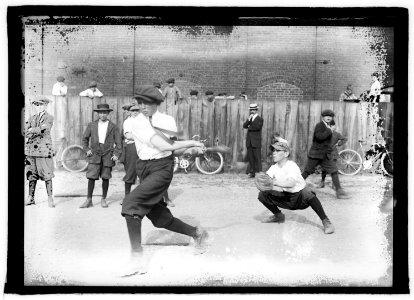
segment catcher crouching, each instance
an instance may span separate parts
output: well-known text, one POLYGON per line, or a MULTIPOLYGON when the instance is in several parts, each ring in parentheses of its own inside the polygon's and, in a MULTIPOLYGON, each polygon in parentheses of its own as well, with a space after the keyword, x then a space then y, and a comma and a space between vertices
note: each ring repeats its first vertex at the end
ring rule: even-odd
POLYGON ((260 192, 258 196, 259 201, 274 214, 261 222, 270 223, 272 222, 281 223, 285 222, 285 215, 281 212, 279 208, 292 210, 303 209, 310 207, 314 210, 321 220, 323 225, 325 234, 329 234, 334 232, 334 227, 326 215, 320 202, 315 193, 306 187, 306 183, 301 174, 301 171, 296 163, 288 159, 290 151, 288 143, 278 141, 270 146, 274 163, 266 173, 262 172, 258 173, 255 178, 255 183, 260 192))

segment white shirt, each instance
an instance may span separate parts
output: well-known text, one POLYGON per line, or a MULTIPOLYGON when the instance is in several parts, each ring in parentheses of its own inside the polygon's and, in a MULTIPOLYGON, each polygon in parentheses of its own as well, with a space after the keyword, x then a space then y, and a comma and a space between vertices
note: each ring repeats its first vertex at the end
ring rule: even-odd
POLYGON ((249 119, 253 122, 258 115, 257 113, 252 116, 252 118, 250 115, 249 119))
POLYGON ((371 86, 369 96, 376 96, 381 94, 381 85, 379 81, 378 80, 374 82, 371 86))
POLYGON ((301 174, 301 172, 298 166, 294 161, 288 160, 282 168, 277 163, 271 166, 266 173, 272 178, 293 178, 295 182, 295 186, 288 188, 282 188, 282 190, 287 192, 294 193, 301 191, 307 185, 301 174))
POLYGON ((80 93, 79 96, 84 96, 92 98, 97 97, 102 97, 103 95, 96 87, 95 91, 92 91, 92 89, 88 89, 80 93))
POLYGON ((100 120, 98 122, 98 131, 99 143, 100 143, 104 144, 105 142, 106 135, 109 122, 109 121, 104 122, 100 120))
MULTIPOLYGON (((132 123, 134 118, 131 116, 130 116, 124 121, 123 125, 123 129, 124 137, 126 133, 131 132, 132 123)), ((125 139, 125 143, 127 144, 131 144, 135 142, 133 140, 125 139)))
MULTIPOLYGON (((140 159, 145 160, 159 159, 165 157, 169 156, 173 153, 170 151, 162 151, 151 144, 151 139, 156 133, 154 129, 151 125, 149 119, 141 113, 137 117, 131 119, 131 129, 130 129, 134 136, 135 146, 136 144, 137 153, 140 159)), ((176 123, 173 117, 172 117, 158 111, 152 115, 152 122, 153 126, 172 131, 177 131, 176 123)))
POLYGON ((58 82, 57 82, 53 85, 52 94, 52 95, 57 96, 66 96, 67 92, 67 87, 64 83, 58 82))

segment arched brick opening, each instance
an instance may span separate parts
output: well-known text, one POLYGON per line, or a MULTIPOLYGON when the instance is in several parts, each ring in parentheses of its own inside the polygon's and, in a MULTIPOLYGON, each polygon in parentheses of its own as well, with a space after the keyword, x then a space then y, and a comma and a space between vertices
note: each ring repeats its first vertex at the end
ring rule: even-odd
POLYGON ((262 86, 258 87, 257 92, 257 100, 273 100, 277 101, 282 100, 303 100, 303 90, 298 87, 298 86, 291 84, 283 82, 275 82, 262 86))

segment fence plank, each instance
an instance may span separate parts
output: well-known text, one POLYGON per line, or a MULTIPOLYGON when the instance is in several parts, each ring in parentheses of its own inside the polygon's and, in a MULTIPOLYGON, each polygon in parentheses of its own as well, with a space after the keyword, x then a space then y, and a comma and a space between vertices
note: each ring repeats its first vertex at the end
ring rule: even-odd
POLYGON ((310 103, 309 101, 300 101, 298 107, 298 119, 297 128, 296 147, 295 152, 298 153, 296 157, 296 161, 298 165, 306 165, 306 155, 302 154, 307 154, 309 137, 308 138, 309 130, 310 103))
POLYGON ((271 138, 274 132, 274 128, 275 102, 273 101, 263 101, 262 103, 263 111, 262 115, 263 119, 262 138, 262 148, 261 153, 262 157, 262 161, 268 163, 266 164, 271 164, 271 156, 269 156, 269 147, 271 143, 271 138))
POLYGON ((68 131, 69 132, 68 139, 68 144, 72 145, 73 144, 81 144, 81 138, 83 134, 83 133, 82 129, 80 125, 81 123, 80 114, 81 110, 81 106, 80 97, 76 96, 69 98, 68 105, 68 110, 69 116, 67 126, 69 126, 68 131))
MULTIPOLYGON (((338 129, 342 134, 348 137, 349 141, 346 147, 358 149, 358 138, 371 138, 375 131, 375 127, 370 126, 365 109, 366 103, 349 103, 334 101, 275 101, 261 100, 257 101, 249 100, 258 103, 260 113, 264 120, 264 126, 262 130, 262 150, 263 162, 267 161, 267 151, 273 132, 278 132, 291 143, 292 150, 292 157, 301 168, 306 163, 307 153, 312 141, 314 127, 321 119, 320 115, 322 108, 332 108, 336 114, 335 119, 338 129)), ((242 126, 249 113, 249 101, 239 100, 217 100, 209 103, 203 96, 199 99, 181 103, 175 106, 177 125, 183 129, 190 137, 195 134, 199 134, 203 138, 210 138, 208 142, 212 144, 217 136, 220 142, 229 146, 232 150, 226 157, 226 163, 233 163, 244 161, 246 153, 245 143, 246 133, 242 126)), ((59 99, 51 96, 54 103, 48 108, 55 117, 54 131, 53 136, 57 137, 63 134, 67 137, 69 144, 80 144, 82 135, 88 123, 97 118, 97 114, 93 115, 93 109, 100 103, 108 103, 113 110, 109 118, 116 123, 121 131, 123 123, 123 116, 122 105, 130 102, 130 98, 126 96, 90 99, 76 96, 66 98, 67 113, 65 118, 64 109, 57 107, 61 105, 65 108, 65 103, 59 99)), ((380 103, 378 106, 380 115, 383 119, 384 135, 392 137, 393 123, 393 103, 380 103)), ((29 99, 25 99, 25 119, 27 120, 34 111, 29 99)))

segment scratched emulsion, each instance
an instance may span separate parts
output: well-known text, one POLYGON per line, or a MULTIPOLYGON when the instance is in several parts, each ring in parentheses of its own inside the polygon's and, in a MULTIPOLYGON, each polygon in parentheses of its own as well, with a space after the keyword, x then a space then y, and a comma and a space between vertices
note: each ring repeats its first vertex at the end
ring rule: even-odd
MULTIPOLYGON (((367 47, 366 53, 368 57, 374 60, 375 71, 379 73, 379 79, 383 87, 393 85, 393 63, 390 51, 393 51, 393 33, 391 28, 356 27, 352 30, 357 37, 361 37, 365 40, 367 47)), ((393 241, 392 212, 396 202, 393 198, 393 194, 392 190, 393 184, 393 179, 385 177, 379 177, 376 183, 378 188, 373 190, 370 198, 374 201, 378 201, 378 199, 382 199, 381 203, 376 214, 387 214, 386 218, 378 217, 378 225, 384 233, 385 237, 385 242, 382 246, 382 254, 388 265, 387 273, 380 280, 381 283, 392 282, 392 267, 393 263, 392 258, 393 241)), ((368 119, 368 123, 370 135, 365 138, 370 143, 376 143, 385 146, 386 142, 384 138, 386 134, 386 128, 384 128, 384 120, 380 117, 379 108, 377 103, 361 103, 360 108, 360 118, 368 119)))

